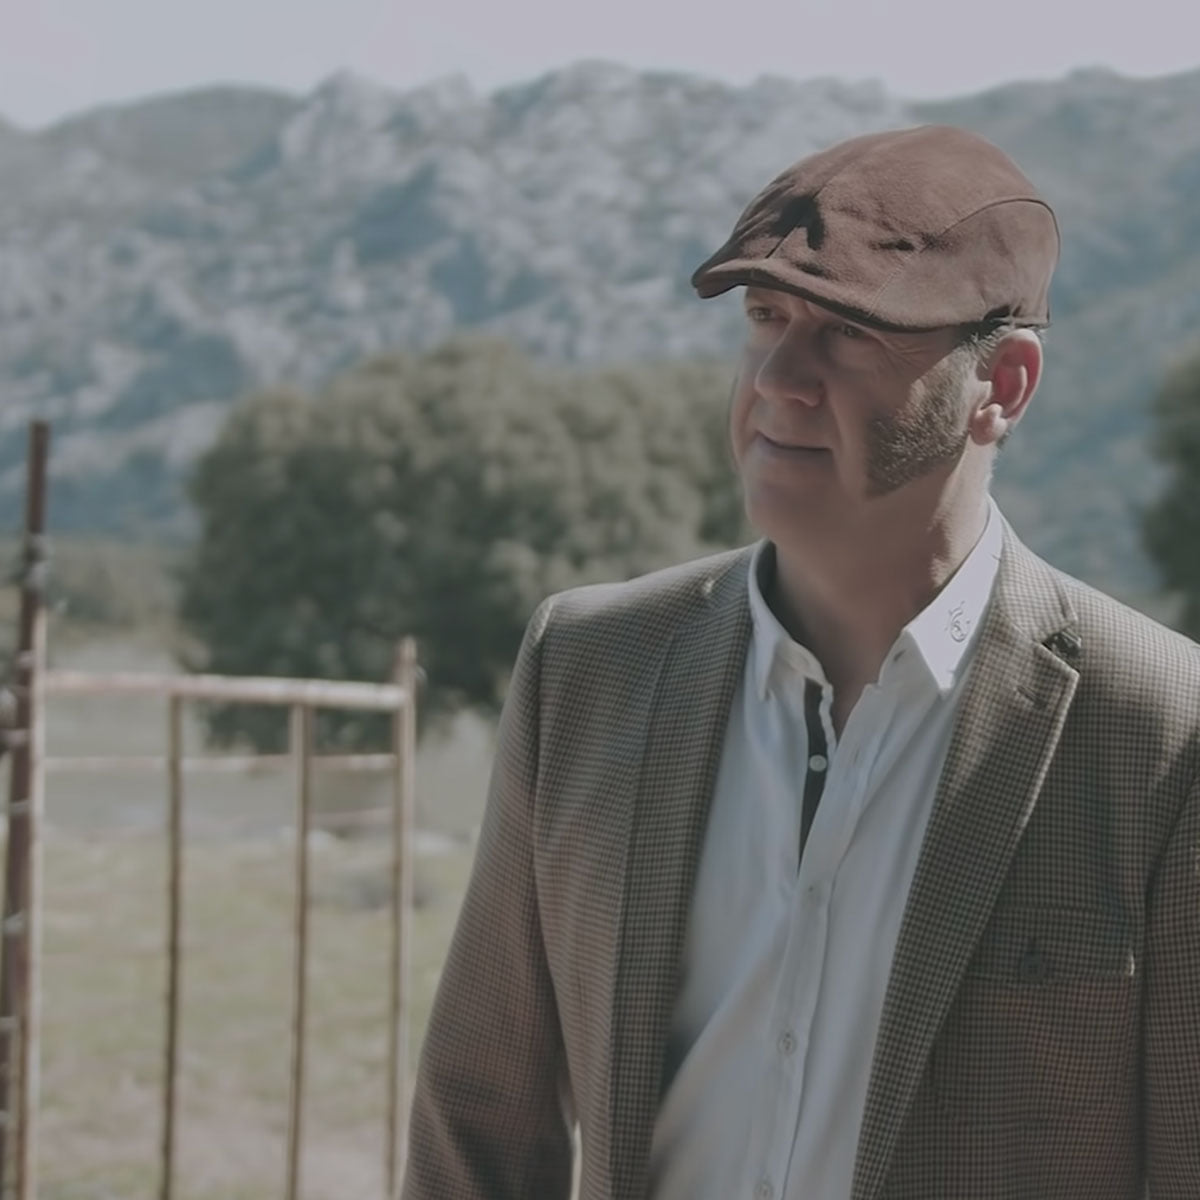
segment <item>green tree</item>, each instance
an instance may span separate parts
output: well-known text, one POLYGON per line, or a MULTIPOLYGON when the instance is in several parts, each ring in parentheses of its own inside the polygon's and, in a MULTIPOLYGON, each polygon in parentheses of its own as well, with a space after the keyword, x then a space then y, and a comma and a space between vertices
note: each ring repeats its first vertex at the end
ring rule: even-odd
POLYGON ((1192 638, 1200 639, 1200 352, 1173 369, 1155 398, 1153 407, 1156 429, 1153 446, 1156 457, 1168 468, 1168 479, 1163 493, 1143 517, 1143 536, 1146 549, 1159 568, 1164 584, 1183 600, 1179 627, 1192 638))
MULTIPOLYGON (((192 477, 191 494, 200 516, 201 536, 181 581, 180 617, 202 652, 189 664, 221 673, 386 679, 394 645, 405 634, 416 635, 428 682, 421 701, 426 718, 465 706, 496 710, 525 623, 537 602, 551 591, 583 582, 621 578, 736 542, 742 537, 740 504, 724 444, 728 372, 714 365, 660 365, 594 372, 539 367, 510 345, 465 337, 424 355, 393 353, 336 377, 318 398, 283 389, 256 394, 238 407, 192 477)), ((282 744, 282 713, 221 707, 210 714, 210 732, 218 742, 245 736, 264 749, 282 744)), ((320 729, 325 741, 359 745, 381 727, 379 720, 327 713, 320 729)))

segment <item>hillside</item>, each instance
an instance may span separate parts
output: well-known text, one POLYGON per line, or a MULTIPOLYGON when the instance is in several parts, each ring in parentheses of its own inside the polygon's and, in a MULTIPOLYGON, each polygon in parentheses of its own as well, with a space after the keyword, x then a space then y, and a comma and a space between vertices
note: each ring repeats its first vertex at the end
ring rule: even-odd
POLYGON ((910 105, 875 86, 765 78, 743 89, 695 77, 586 62, 483 97, 455 79, 402 94, 341 74, 302 98, 249 89, 208 89, 79 115, 35 135, 0 123, 0 470, 0 505, 15 513, 26 420, 35 412, 53 418, 56 434, 52 516, 58 527, 185 536, 189 525, 178 482, 239 394, 282 379, 312 386, 361 357, 389 347, 427 347, 468 325, 508 336, 545 358, 588 364, 733 353, 738 327, 735 302, 697 302, 686 283, 691 269, 721 241, 746 200, 774 173, 806 152, 859 131, 936 120, 973 127, 1012 152, 1056 206, 1065 235, 1045 385, 1035 410, 1003 456, 997 492, 1021 534, 1069 570, 1130 595, 1152 587, 1152 574, 1138 551, 1132 514, 1158 486, 1145 450, 1148 398, 1166 364, 1200 338, 1200 72, 1142 82, 1090 70, 1053 83, 1019 84, 939 104, 910 105))

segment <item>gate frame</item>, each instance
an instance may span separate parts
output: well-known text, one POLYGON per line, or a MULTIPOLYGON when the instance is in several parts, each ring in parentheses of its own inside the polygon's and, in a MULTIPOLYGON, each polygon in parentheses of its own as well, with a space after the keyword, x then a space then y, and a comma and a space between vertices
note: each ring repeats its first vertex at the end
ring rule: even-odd
POLYGON ((296 781, 291 1068, 284 1200, 298 1200, 301 1174, 307 985, 310 833, 313 768, 391 771, 391 940, 384 1164, 385 1200, 398 1198, 407 1151, 407 1093, 418 659, 413 637, 397 644, 391 684, 266 677, 78 672, 46 669, 46 645, 44 516, 48 424, 31 422, 20 640, 16 661, 15 718, 3 732, 12 756, 6 852, 4 916, 0 928, 0 1196, 4 1195, 6 1148, 11 1137, 15 1167, 15 1200, 36 1200, 40 1043, 43 820, 46 771, 166 770, 167 794, 168 916, 166 936, 167 988, 159 1200, 173 1200, 178 1065, 182 907, 184 774, 192 770, 243 771, 262 765, 293 766, 296 781), (45 699, 51 695, 137 695, 162 697, 167 701, 166 756, 45 757, 45 699), (288 706, 291 714, 289 755, 237 754, 184 756, 182 709, 186 701, 218 701, 288 706), (392 748, 387 754, 316 755, 313 718, 318 708, 392 712, 392 748))

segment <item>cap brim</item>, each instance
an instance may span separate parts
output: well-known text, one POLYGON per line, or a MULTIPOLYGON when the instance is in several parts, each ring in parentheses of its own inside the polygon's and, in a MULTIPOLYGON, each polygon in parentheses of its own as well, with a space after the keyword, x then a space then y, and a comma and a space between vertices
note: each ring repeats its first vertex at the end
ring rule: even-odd
MULTIPOLYGON (((713 298, 739 286, 779 290, 798 296, 866 327, 886 332, 907 333, 929 332, 971 322, 937 322, 917 323, 886 319, 854 302, 845 292, 792 268, 786 262, 770 259, 734 259, 711 266, 702 266, 692 275, 691 284, 701 299, 713 298)), ((1004 320, 1015 327, 1039 329, 1049 327, 1049 318, 1008 316, 1004 320)))
POLYGON ((759 259, 736 259, 709 267, 702 266, 692 275, 691 284, 701 299, 713 298, 739 286, 753 286, 784 291, 800 297, 865 326, 889 332, 922 332, 941 327, 887 321, 855 304, 832 288, 823 287, 821 281, 800 276, 785 263, 759 259))

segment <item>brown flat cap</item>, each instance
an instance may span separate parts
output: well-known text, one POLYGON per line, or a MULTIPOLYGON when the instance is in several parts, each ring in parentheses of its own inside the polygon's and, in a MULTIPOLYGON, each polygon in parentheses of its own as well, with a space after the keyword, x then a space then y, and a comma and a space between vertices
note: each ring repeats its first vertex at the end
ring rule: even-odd
POLYGON ((783 289, 878 328, 918 330, 1002 320, 1034 328, 1049 324, 1048 292, 1060 245, 1056 220, 1050 207, 1007 155, 980 136, 949 126, 924 126, 857 137, 808 157, 778 176, 745 209, 728 241, 693 274, 691 282, 703 299, 742 284, 783 289))

